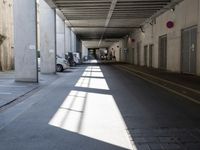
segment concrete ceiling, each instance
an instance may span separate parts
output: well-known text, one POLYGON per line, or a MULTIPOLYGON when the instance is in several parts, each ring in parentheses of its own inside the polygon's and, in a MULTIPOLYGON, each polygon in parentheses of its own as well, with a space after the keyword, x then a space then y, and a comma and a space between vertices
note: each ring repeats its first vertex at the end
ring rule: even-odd
POLYGON ((123 37, 138 28, 140 28, 140 26, 145 20, 153 15, 160 10, 169 3, 172 1, 170 0, 54 0, 54 2, 64 15, 67 19, 68 24, 77 35, 84 43, 88 48, 99 47, 107 47, 112 44, 111 40, 108 41, 107 39, 118 39, 123 37))

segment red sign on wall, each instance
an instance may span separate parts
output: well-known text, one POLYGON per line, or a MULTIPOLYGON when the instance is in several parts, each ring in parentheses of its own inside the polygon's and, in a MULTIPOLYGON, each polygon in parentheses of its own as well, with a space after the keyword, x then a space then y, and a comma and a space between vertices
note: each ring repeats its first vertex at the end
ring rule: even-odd
POLYGON ((172 28, 174 27, 174 22, 172 21, 168 21, 166 24, 167 28, 171 29, 172 28))

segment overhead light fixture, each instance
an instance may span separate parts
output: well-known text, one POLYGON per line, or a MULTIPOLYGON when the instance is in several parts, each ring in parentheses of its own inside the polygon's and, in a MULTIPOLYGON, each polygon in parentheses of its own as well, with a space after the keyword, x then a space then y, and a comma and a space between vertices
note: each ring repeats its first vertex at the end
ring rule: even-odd
POLYGON ((131 38, 132 43, 136 42, 135 41, 134 37, 132 40, 131 38))
POLYGON ((142 26, 141 25, 140 29, 142 33, 146 33, 145 32, 142 26))
POLYGON ((170 9, 172 13, 173 12, 175 11, 175 7, 174 7, 170 9))

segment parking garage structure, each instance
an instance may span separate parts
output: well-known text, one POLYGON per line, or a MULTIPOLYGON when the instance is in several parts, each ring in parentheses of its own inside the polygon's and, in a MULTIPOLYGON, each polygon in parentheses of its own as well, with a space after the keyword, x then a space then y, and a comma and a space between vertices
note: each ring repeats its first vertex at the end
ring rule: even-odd
POLYGON ((200 15, 200 0, 27 0, 2 0, 0 4, 0 125, 0 149, 48 149, 86 149, 106 149, 161 150, 200 150, 200 122, 199 118, 200 91, 199 80, 200 70, 200 47, 199 43, 200 15), (79 53, 82 64, 77 66, 72 66, 60 73, 56 71, 58 57, 65 61, 66 55, 70 53, 73 57, 73 53, 79 53))

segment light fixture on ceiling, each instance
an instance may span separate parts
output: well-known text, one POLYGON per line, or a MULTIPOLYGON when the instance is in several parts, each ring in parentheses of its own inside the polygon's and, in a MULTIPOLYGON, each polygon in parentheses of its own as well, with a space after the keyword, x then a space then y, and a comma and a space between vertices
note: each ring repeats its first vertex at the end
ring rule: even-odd
POLYGON ((175 7, 174 7, 170 9, 172 13, 173 12, 175 11, 175 7))
POLYGON ((142 26, 141 25, 140 29, 142 33, 146 33, 145 32, 142 26))

